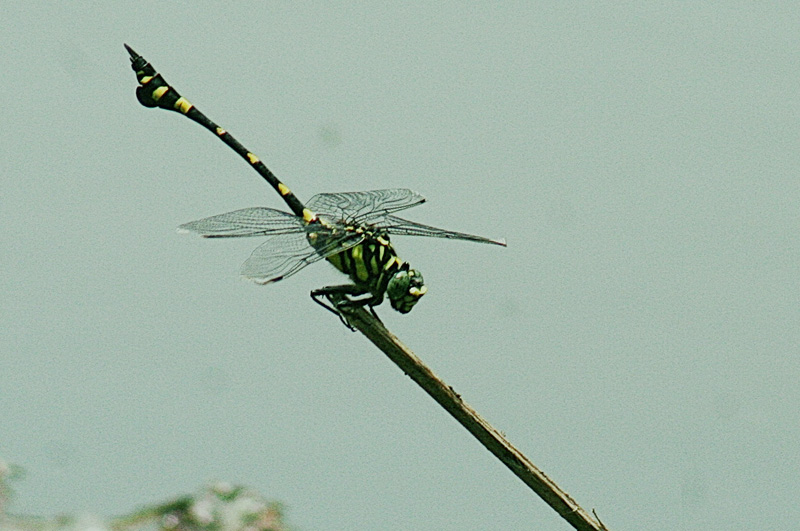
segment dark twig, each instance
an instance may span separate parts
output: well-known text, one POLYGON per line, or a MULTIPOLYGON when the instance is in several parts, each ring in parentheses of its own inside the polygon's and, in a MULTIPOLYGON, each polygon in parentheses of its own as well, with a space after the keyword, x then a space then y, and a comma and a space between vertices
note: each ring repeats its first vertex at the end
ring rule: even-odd
POLYGON ((575 529, 581 531, 608 531, 604 525, 592 517, 519 451, 507 441, 503 435, 494 428, 466 403, 461 398, 456 392, 439 378, 407 347, 395 336, 385 328, 383 324, 363 308, 344 305, 339 307, 351 325, 363 334, 377 347, 382 351, 406 374, 423 389, 504 464, 575 529))

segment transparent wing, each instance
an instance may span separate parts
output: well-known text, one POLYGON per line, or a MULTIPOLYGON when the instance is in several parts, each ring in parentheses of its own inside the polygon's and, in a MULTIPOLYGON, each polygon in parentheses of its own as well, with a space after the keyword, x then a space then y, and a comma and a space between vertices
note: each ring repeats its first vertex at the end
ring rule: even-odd
POLYGON ((222 214, 187 223, 179 226, 179 232, 192 232, 197 233, 204 237, 243 237, 279 234, 286 234, 297 232, 304 236, 304 224, 303 220, 292 214, 277 210, 261 207, 252 207, 222 214))
POLYGON ((271 238, 256 248, 248 259, 242 266, 241 275, 260 284, 267 284, 279 281, 296 273, 308 265, 353 247, 363 241, 365 235, 351 231, 335 234, 326 228, 315 225, 306 225, 304 231, 277 235, 271 238), (312 246, 309 242, 309 238, 317 242, 316 247, 312 246))
POLYGON ((309 245, 304 232, 277 235, 269 239, 254 250, 251 255, 241 268, 241 275, 258 283, 265 284, 278 281, 294 274, 306 266, 323 258, 314 248, 309 245))
POLYGON ((387 215, 379 222, 375 224, 376 227, 385 228, 390 235, 402 235, 417 236, 434 237, 469 241, 506 246, 505 239, 496 240, 474 235, 446 230, 406 220, 395 216, 387 215))
POLYGON ((336 221, 343 220, 349 223, 372 223, 385 217, 392 213, 418 205, 424 202, 425 198, 413 190, 399 188, 356 192, 330 193, 316 194, 308 203, 308 208, 316 213, 325 215, 336 221))

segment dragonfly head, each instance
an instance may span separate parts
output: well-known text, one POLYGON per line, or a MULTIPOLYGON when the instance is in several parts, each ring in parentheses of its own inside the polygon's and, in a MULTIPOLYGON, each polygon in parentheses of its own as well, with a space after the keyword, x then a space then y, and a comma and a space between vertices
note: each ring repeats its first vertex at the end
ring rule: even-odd
POLYGON ((386 291, 388 297, 393 308, 401 313, 408 313, 418 301, 427 291, 422 275, 417 271, 409 268, 408 264, 404 263, 400 268, 390 279, 386 291))

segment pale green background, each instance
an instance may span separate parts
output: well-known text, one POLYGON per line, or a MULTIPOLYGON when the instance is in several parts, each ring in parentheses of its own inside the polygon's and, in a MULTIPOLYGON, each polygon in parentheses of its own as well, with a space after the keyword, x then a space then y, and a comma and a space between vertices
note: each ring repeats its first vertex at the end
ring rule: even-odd
POLYGON ((380 307, 385 322, 470 403, 587 509, 596 508, 611 530, 787 530, 800 522, 799 208, 800 204, 800 8, 796 2, 524 2, 486 3, 268 2, 4 2, 0 17, 0 168, 0 303, 0 457, 26 468, 12 511, 47 515, 88 511, 110 516, 190 491, 215 478, 246 484, 287 504, 289 520, 301 530, 563 530, 569 527, 367 342, 311 302, 310 289, 342 279, 324 263, 266 289, 238 280, 237 268, 261 240, 207 241, 174 233, 180 223, 246 206, 283 207, 275 192, 212 135, 176 114, 142 108, 133 96, 136 83, 122 44, 126 41, 156 66, 179 91, 248 146, 304 200, 319 192, 410 186, 430 201, 408 214, 417 221, 509 240, 509 249, 437 240, 397 238, 399 254, 423 272, 431 291, 407 317, 380 307))

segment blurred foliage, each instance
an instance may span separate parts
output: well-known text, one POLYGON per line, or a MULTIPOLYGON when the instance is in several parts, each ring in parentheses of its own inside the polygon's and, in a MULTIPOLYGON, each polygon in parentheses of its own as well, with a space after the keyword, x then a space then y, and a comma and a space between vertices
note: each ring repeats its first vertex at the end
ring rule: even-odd
POLYGON ((199 531, 292 531, 284 522, 283 509, 279 503, 267 501, 257 493, 243 487, 221 482, 210 485, 193 495, 181 497, 166 503, 145 507, 129 515, 108 519, 93 515, 65 516, 48 519, 32 516, 11 514, 7 512, 13 493, 9 483, 22 477, 22 469, 0 460, 0 531, 199 531))

